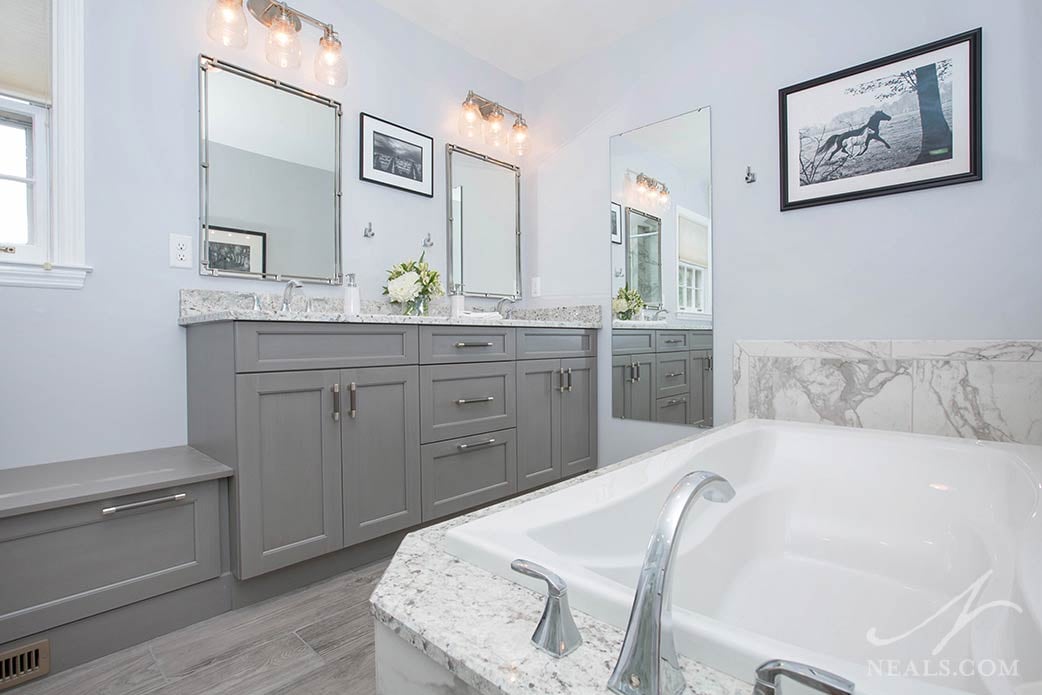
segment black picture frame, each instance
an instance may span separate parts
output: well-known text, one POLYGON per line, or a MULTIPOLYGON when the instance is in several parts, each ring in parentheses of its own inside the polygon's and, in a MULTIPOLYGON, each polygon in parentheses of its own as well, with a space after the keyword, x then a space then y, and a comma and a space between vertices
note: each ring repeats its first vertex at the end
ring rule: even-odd
MULTIPOLYGON (((785 211, 976 181, 982 180, 982 128, 981 51, 982 29, 978 28, 784 88, 779 90, 779 132, 780 210, 785 211), (789 100, 795 94, 854 77, 860 74, 964 43, 968 44, 968 61, 966 73, 966 98, 968 102, 964 107, 968 117, 963 135, 968 135, 968 165, 964 171, 888 185, 877 185, 842 193, 793 199, 791 187, 793 182, 789 158, 790 151, 789 100)), ((921 144, 917 161, 889 170, 873 170, 872 174, 909 170, 919 163, 924 151, 921 144)), ((799 168, 802 178, 804 170, 802 132, 800 131, 799 168)), ((834 183, 836 179, 824 179, 815 183, 834 183)), ((877 120, 875 135, 879 134, 880 128, 877 120)), ((951 147, 946 157, 952 158, 951 147)), ((796 180, 797 185, 805 185, 802 181, 796 180)), ((858 175, 851 175, 846 178, 855 179, 858 175)), ((870 128, 871 117, 865 127, 870 128)), ((866 145, 871 144, 870 140, 865 140, 866 145)))
POLYGON ((359 123, 359 178, 363 181, 416 194, 430 198, 434 197, 435 151, 433 137, 361 111, 359 123), (381 153, 380 148, 397 148, 395 152, 388 151, 381 153))
POLYGON ((213 225, 207 225, 207 267, 211 269, 223 270, 231 272, 256 273, 259 271, 251 270, 241 270, 212 264, 213 251, 211 247, 215 244, 225 244, 229 242, 217 241, 209 238, 210 232, 214 231, 245 235, 259 238, 260 250, 260 274, 267 274, 267 268, 266 258, 267 250, 267 233, 259 231, 213 225))
POLYGON ((622 228, 624 221, 623 210, 620 204, 613 201, 611 203, 611 243, 620 245, 623 244, 623 232, 622 228))

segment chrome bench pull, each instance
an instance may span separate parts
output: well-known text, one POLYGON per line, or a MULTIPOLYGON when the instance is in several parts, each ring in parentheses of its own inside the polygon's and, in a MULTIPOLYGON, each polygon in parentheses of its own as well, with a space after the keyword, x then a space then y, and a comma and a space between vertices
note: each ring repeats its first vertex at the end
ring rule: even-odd
POLYGON ((103 515, 111 515, 116 513, 164 503, 182 501, 187 498, 187 493, 178 493, 169 496, 120 505, 104 508, 101 511, 103 515))

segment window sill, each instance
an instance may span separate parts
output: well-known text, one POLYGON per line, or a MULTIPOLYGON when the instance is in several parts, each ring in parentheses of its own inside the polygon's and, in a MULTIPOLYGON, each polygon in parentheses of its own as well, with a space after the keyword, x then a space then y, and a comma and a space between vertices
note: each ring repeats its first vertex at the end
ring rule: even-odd
POLYGON ((58 289, 80 289, 84 287, 86 276, 94 270, 90 266, 57 264, 42 264, 14 263, 0 263, 0 286, 28 287, 58 289))

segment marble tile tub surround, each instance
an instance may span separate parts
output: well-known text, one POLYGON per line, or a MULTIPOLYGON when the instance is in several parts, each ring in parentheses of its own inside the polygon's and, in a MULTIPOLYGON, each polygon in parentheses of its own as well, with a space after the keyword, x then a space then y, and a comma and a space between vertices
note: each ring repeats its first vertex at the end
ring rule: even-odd
MULTIPOLYGON (((573 608, 573 615, 584 640, 581 648, 559 661, 537 650, 529 640, 542 612, 546 597, 448 554, 444 549, 444 535, 451 528, 627 466, 703 436, 699 434, 587 474, 410 534, 402 543, 370 599, 375 619, 482 695, 532 695, 536 693, 559 693, 569 695, 606 695, 606 682, 619 655, 624 632, 573 608)), ((681 664, 687 684, 683 695, 737 695, 751 692, 751 685, 681 656, 681 664)))
MULTIPOLYGON (((179 325, 186 325, 231 320, 299 321, 342 322, 443 324, 448 321, 449 309, 447 300, 443 297, 433 301, 428 316, 403 316, 399 308, 386 301, 363 300, 361 317, 347 317, 343 312, 343 301, 342 297, 308 296, 306 288, 296 293, 290 311, 285 313, 280 312, 282 293, 261 293, 190 289, 181 289, 179 295, 179 325), (255 310, 255 302, 261 307, 255 310)), ((511 308, 511 319, 495 320, 462 317, 451 322, 460 325, 488 325, 601 328, 601 307, 597 305, 576 305, 570 306, 531 308, 511 308)))
POLYGON ((832 340, 828 341, 743 341, 736 343, 733 356, 734 420, 753 418, 778 419, 1038 445, 1042 445, 1042 340, 832 340))

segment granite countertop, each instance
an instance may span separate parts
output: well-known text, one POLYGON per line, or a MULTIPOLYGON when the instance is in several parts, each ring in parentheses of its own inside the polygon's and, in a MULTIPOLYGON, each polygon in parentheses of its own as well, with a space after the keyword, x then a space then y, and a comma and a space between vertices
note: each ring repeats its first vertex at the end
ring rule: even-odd
POLYGON ((713 330, 712 319, 678 319, 672 318, 664 320, 626 320, 612 319, 612 329, 634 329, 647 330, 651 329, 672 330, 713 330))
POLYGON ((396 313, 390 303, 365 301, 360 316, 348 316, 343 311, 343 303, 340 298, 295 296, 290 311, 280 312, 281 295, 201 290, 181 290, 178 323, 183 326, 224 321, 271 321, 402 324, 479 326, 514 326, 600 329, 602 325, 600 305, 583 305, 530 309, 512 309, 510 318, 484 318, 472 317, 450 318, 444 301, 435 303, 429 316, 408 316, 396 313))
POLYGON ((4 469, 0 469, 0 518, 165 488, 233 476, 233 470, 187 445, 129 453, 4 469))
MULTIPOLYGON (((533 493, 407 535, 370 599, 373 616, 414 647, 484 695, 530 695, 548 693, 564 695, 605 695, 607 680, 620 652, 624 632, 574 609, 574 616, 584 641, 581 647, 563 659, 554 659, 535 648, 529 640, 546 603, 543 596, 446 553, 444 549, 444 535, 451 528, 640 461, 705 435, 701 432, 687 439, 533 493)), ((751 692, 751 685, 682 657, 681 662, 687 684, 686 695, 734 695, 751 692)))

